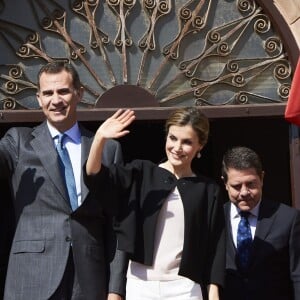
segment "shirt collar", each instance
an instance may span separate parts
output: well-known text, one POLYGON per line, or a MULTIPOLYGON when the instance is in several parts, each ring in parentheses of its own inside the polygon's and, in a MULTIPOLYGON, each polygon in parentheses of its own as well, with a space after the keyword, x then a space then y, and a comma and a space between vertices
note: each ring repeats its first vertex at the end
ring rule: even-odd
MULTIPOLYGON (((81 136, 78 123, 77 121, 70 129, 64 132, 74 143, 79 144, 81 140, 81 136)), ((54 139, 62 132, 60 132, 47 121, 47 125, 51 135, 52 139, 54 139)))
MULTIPOLYGON (((230 214, 232 219, 237 218, 241 217, 240 216, 239 214, 240 210, 237 206, 232 203, 231 202, 231 206, 230 210, 231 210, 230 214)), ((261 203, 261 199, 256 206, 251 210, 250 211, 251 215, 255 216, 256 218, 258 217, 259 209, 261 203)))

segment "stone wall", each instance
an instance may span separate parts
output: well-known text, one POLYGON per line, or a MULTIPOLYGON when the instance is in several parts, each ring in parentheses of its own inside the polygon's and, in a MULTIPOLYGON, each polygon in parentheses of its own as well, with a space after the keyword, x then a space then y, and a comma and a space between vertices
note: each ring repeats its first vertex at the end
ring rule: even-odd
POLYGON ((273 0, 274 4, 277 8, 290 27, 299 49, 300 51, 300 0, 273 0))

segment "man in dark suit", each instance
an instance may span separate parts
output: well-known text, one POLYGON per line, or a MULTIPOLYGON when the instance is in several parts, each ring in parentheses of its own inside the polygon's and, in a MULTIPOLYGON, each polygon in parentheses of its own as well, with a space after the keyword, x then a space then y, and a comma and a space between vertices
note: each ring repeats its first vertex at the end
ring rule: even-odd
MULTIPOLYGON (((106 240, 106 228, 111 219, 101 207, 101 199, 97 199, 94 193, 87 188, 82 179, 82 168, 88 155, 93 137, 93 133, 80 126, 77 122, 76 106, 82 100, 83 90, 77 72, 69 63, 55 62, 42 67, 39 73, 37 98, 47 120, 36 128, 10 128, 0 142, 0 177, 10 180, 14 209, 16 227, 9 258, 4 297, 5 300, 39 300, 43 299, 60 300, 106 300, 108 284, 107 273, 107 248, 114 249, 106 240), (57 137, 61 134, 65 134, 63 149, 68 151, 70 168, 64 167, 72 173, 75 207, 71 208, 69 186, 69 179, 65 179, 57 149, 57 137)), ((122 162, 120 143, 110 140, 105 149, 105 164, 122 162)), ((110 282, 110 286, 119 286, 118 276, 114 276, 115 284, 110 282)), ((118 295, 111 293, 109 299, 121 299, 118 295)))
POLYGON ((230 201, 225 204, 225 212, 227 228, 226 271, 226 278, 223 299, 227 300, 261 300, 265 299, 280 300, 300 300, 300 211, 281 203, 267 200, 262 195, 264 173, 260 159, 254 151, 245 147, 235 147, 225 153, 222 164, 222 175, 230 201), (240 221, 245 217, 244 222, 240 221), (249 230, 249 240, 247 237, 249 230))

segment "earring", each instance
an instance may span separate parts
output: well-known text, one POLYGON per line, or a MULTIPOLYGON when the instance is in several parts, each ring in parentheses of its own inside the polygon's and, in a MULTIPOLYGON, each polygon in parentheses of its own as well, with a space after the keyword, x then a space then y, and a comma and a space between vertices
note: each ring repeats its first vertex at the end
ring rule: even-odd
POLYGON ((199 151, 196 156, 198 159, 201 157, 201 153, 199 151))

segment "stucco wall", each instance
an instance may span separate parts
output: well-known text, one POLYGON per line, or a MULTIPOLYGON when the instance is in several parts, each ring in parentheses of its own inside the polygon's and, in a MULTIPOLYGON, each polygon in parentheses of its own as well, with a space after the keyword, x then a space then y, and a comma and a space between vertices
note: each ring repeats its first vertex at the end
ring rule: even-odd
POLYGON ((300 0, 273 0, 274 4, 277 8, 290 27, 299 49, 300 51, 300 0))

